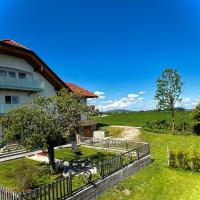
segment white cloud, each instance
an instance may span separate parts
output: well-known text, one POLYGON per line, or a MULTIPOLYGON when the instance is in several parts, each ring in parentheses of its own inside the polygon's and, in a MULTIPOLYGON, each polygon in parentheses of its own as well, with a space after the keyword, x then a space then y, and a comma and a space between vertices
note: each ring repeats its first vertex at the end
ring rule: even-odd
POLYGON ((97 106, 98 109, 102 111, 110 110, 115 109, 122 109, 126 108, 131 105, 133 105, 141 101, 142 100, 144 99, 137 94, 128 94, 127 97, 119 98, 121 99, 111 100, 104 102, 104 104, 98 105, 97 106))
POLYGON ((189 98, 183 98, 181 102, 183 103, 187 103, 191 102, 191 99, 189 98))
POLYGON ((114 102, 114 100, 110 100, 102 102, 104 104, 109 104, 114 102))
POLYGON ((195 108, 199 102, 193 102, 192 104, 195 108))
POLYGON ((104 96, 105 93, 100 91, 96 91, 93 93, 97 95, 99 99, 105 99, 105 94, 104 96))
POLYGON ((140 95, 145 94, 145 91, 140 91, 139 93, 140 95))
POLYGON ((137 94, 128 94, 128 98, 136 98, 140 95, 137 94))

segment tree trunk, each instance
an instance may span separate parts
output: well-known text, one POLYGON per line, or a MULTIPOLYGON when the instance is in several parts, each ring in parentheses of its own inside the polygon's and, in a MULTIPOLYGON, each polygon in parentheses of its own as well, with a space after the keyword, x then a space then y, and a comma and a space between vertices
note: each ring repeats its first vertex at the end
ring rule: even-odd
POLYGON ((175 114, 174 107, 171 112, 172 112, 172 131, 175 131, 175 114))
POLYGON ((54 149, 54 145, 52 144, 50 144, 48 148, 48 155, 49 163, 51 174, 56 174, 56 169, 55 158, 54 149))
POLYGON ((70 142, 72 146, 72 151, 77 154, 81 154, 81 152, 77 144, 77 140, 76 135, 75 133, 71 133, 70 136, 70 142))

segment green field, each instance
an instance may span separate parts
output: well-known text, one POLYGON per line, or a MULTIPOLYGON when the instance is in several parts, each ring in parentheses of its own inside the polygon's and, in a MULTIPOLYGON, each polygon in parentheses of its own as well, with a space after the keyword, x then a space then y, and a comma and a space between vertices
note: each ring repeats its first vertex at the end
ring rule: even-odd
MULTIPOLYGON (((171 114, 168 112, 157 112, 151 111, 153 112, 141 112, 125 113, 113 114, 109 114, 109 115, 104 117, 100 117, 99 122, 103 124, 110 125, 117 125, 132 126, 136 126, 143 127, 146 123, 148 121, 152 122, 153 121, 166 119, 165 120, 169 121, 167 122, 171 122, 171 114)), ((176 122, 179 123, 179 122, 184 120, 190 123, 192 123, 192 120, 190 116, 190 112, 188 111, 184 111, 186 112, 176 112, 176 122)))
POLYGON ((99 200, 150 200, 196 200, 200 199, 200 173, 191 172, 178 169, 172 169, 167 166, 167 145, 170 149, 183 148, 200 148, 200 137, 196 136, 171 135, 169 134, 159 134, 147 132, 143 132, 140 137, 141 139, 150 143, 151 151, 153 162, 150 166, 142 170, 138 173, 130 177, 124 181, 120 183, 101 196, 99 200))

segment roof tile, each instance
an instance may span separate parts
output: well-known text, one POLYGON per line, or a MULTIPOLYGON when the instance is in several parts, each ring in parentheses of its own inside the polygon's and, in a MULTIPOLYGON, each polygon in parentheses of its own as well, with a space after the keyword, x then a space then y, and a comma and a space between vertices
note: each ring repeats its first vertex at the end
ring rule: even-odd
POLYGON ((65 83, 72 91, 73 92, 88 98, 98 98, 98 96, 91 92, 90 92, 87 90, 79 86, 72 83, 66 82, 65 83))

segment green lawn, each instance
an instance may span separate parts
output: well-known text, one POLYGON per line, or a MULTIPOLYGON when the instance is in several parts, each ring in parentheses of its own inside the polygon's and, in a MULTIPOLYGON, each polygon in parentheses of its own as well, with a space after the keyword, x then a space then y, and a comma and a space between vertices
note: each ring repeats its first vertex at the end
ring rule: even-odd
MULTIPOLYGON (((42 185, 50 183, 61 176, 60 174, 52 176, 49 171, 49 169, 48 165, 43 164, 26 158, 21 158, 23 159, 19 159, 2 163, 0 163, 0 186, 6 187, 13 191, 19 192, 20 190, 19 182, 13 173, 14 170, 19 167, 22 163, 26 163, 33 168, 34 174, 34 188, 38 187, 42 185)), ((98 150, 90 148, 82 147, 81 148, 83 155, 80 157, 83 158, 90 157, 92 163, 93 162, 94 163, 107 158, 114 155, 115 154, 106 151, 98 150)), ((75 159, 75 155, 71 152, 71 148, 63 148, 65 149, 56 150, 55 154, 56 158, 68 161, 75 159)), ((74 184, 73 182, 75 188, 79 186, 80 185, 80 181, 78 178, 74 178, 74 184)))
POLYGON ((37 170, 37 172, 34 176, 35 183, 34 187, 38 187, 39 185, 43 185, 49 183, 51 183, 54 179, 58 178, 59 175, 53 175, 55 176, 50 175, 48 166, 32 160, 25 158, 21 158, 23 159, 19 159, 0 163, 0 185, 4 187, 6 187, 13 191, 19 192, 19 183, 15 176, 13 175, 13 171, 20 165, 25 162, 32 166, 34 170, 37 170))
MULTIPOLYGON (((171 117, 169 112, 155 112, 151 111, 153 112, 138 112, 128 113, 110 114, 105 117, 100 117, 99 122, 104 124, 111 125, 115 125, 134 126, 144 126, 147 121, 152 121, 164 119, 168 121, 169 122, 171 121, 171 117)), ((179 122, 183 120, 185 120, 190 123, 192 123, 192 120, 190 116, 190 112, 186 111, 184 112, 177 112, 176 115, 176 121, 179 122)))
MULTIPOLYGON (((83 155, 79 158, 86 159, 84 158, 89 158, 91 163, 97 163, 102 160, 104 160, 108 158, 110 158, 110 156, 114 156, 115 154, 110 152, 96 149, 89 148, 85 147, 81 147, 81 151, 83 155)), ((72 161, 77 159, 75 155, 75 154, 72 153, 71 148, 63 148, 65 149, 60 149, 55 151, 55 156, 58 160, 59 159, 67 161, 72 161)))
POLYGON ((200 137, 194 136, 187 136, 164 134, 158 134, 146 132, 141 133, 141 139, 150 143, 151 149, 151 154, 154 161, 150 166, 144 169, 135 175, 118 184, 118 185, 111 189, 98 199, 101 200, 128 200, 132 199, 137 200, 189 200, 196 200, 200 199, 200 173, 196 173, 182 170, 169 168, 167 165, 167 145, 170 149, 183 148, 200 148, 200 137))

